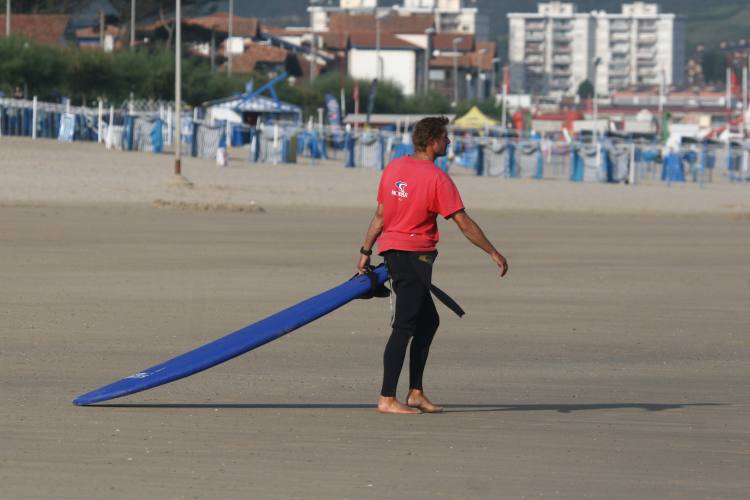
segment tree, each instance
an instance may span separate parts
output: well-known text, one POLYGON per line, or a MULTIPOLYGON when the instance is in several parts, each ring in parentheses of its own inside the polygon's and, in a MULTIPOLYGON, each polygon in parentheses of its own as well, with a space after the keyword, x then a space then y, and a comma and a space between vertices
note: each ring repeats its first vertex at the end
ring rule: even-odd
POLYGON ((726 76, 726 56, 721 51, 715 50, 711 50, 704 52, 701 63, 704 79, 708 83, 724 83, 726 76))
POLYGON ((586 100, 594 97, 594 88, 592 83, 586 78, 578 87, 577 94, 581 100, 586 100))

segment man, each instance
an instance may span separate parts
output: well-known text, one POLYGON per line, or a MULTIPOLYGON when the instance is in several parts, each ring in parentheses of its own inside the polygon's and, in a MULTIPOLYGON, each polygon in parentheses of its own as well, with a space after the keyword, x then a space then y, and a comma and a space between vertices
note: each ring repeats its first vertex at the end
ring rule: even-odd
POLYGON ((442 407, 432 404, 423 391, 422 378, 431 343, 439 324, 439 319, 430 291, 433 262, 437 255, 436 247, 439 237, 436 220, 438 214, 455 222, 467 239, 486 252, 499 268, 501 277, 509 271, 506 259, 498 252, 479 227, 466 213, 459 192, 450 177, 434 165, 435 158, 445 155, 449 143, 446 128, 449 119, 443 117, 431 117, 418 121, 413 132, 414 156, 395 159, 384 169, 378 190, 376 211, 368 229, 357 267, 360 273, 366 272, 376 239, 379 253, 384 257, 390 273, 396 301, 393 329, 384 352, 384 374, 378 410, 383 413, 436 413, 442 411, 442 407), (396 399, 396 388, 410 339, 409 391, 403 404, 396 399))

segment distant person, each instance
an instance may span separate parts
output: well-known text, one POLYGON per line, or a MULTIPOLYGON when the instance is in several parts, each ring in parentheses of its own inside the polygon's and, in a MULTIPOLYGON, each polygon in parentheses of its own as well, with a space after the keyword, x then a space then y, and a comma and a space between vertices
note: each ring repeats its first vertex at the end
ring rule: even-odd
POLYGON ((444 117, 429 117, 416 122, 413 133, 414 155, 393 160, 383 171, 378 191, 376 211, 368 229, 357 267, 360 273, 366 272, 374 244, 378 240, 378 253, 386 260, 396 298, 395 313, 392 332, 384 352, 384 376, 377 410, 383 413, 434 413, 442 411, 442 407, 433 404, 424 393, 422 378, 431 343, 439 325, 439 318, 430 291, 433 263, 437 255, 436 247, 439 237, 436 221, 437 214, 454 221, 468 239, 487 253, 500 270, 501 278, 509 271, 507 261, 487 239, 481 229, 467 214, 458 191, 451 178, 434 164, 435 158, 444 156, 450 143, 446 129, 449 120, 444 117), (403 403, 396 399, 397 384, 410 340, 409 391, 403 403))
POLYGON ((17 99, 23 99, 24 97, 24 95, 23 91, 20 86, 16 86, 14 90, 14 98, 17 99))

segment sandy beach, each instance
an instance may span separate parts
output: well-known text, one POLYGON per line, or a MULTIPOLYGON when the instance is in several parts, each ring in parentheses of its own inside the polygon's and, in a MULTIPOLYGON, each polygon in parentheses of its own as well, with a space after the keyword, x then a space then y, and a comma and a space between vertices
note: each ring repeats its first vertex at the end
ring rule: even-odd
MULTIPOLYGON (((427 393, 447 410, 442 415, 384 416, 375 411, 390 312, 387 299, 358 300, 279 340, 195 376, 96 407, 75 407, 70 401, 78 395, 208 342, 337 284, 353 275, 358 249, 373 208, 378 172, 346 169, 339 164, 255 165, 242 160, 244 150, 233 150, 229 168, 219 168, 211 160, 184 159, 184 172, 192 187, 175 181, 170 156, 109 151, 100 146, 2 137, 0 147, 0 305, 0 499, 435 498, 737 499, 746 497, 750 484, 750 391, 750 184, 731 184, 719 175, 707 186, 650 183, 634 186, 481 178, 458 171, 454 177, 469 210, 511 263, 508 277, 500 281, 488 257, 465 241, 451 221, 440 222, 442 239, 434 280, 468 311, 462 320, 440 306, 441 324, 426 372, 427 393)), ((403 373, 399 396, 408 383, 403 373)))

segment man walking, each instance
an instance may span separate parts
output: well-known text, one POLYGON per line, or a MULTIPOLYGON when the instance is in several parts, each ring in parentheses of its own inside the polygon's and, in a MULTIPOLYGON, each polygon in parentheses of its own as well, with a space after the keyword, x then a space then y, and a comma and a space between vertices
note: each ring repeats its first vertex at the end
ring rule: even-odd
POLYGON ((433 262, 437 256, 436 246, 439 239, 436 220, 437 214, 454 221, 469 241, 485 251, 500 270, 501 278, 509 271, 507 261, 496 249, 466 212, 459 193, 451 178, 434 165, 435 158, 445 156, 449 142, 446 127, 448 119, 444 117, 431 117, 418 121, 413 132, 414 156, 395 159, 383 171, 377 197, 378 205, 361 248, 358 269, 361 274, 366 271, 374 243, 378 240, 378 253, 384 257, 390 273, 396 301, 393 329, 384 352, 384 374, 378 410, 383 413, 434 413, 442 411, 442 407, 433 404, 424 393, 422 378, 431 343, 439 324, 439 318, 430 291, 433 262), (410 339, 409 391, 403 404, 396 397, 396 388, 410 339))

